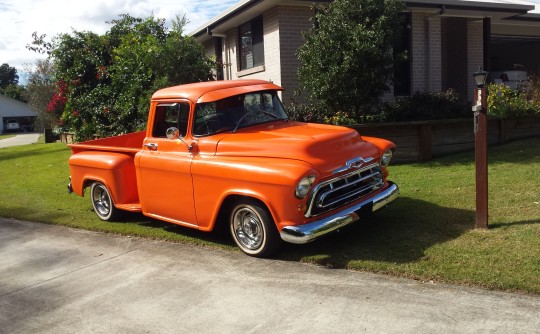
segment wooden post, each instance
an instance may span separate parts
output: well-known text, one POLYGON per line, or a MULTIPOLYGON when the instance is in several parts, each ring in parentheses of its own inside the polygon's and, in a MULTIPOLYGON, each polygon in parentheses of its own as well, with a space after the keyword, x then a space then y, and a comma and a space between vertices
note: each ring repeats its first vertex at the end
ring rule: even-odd
POLYGON ((432 159, 432 128, 431 124, 420 124, 419 127, 419 161, 428 161, 432 159))
POLYGON ((487 104, 486 87, 475 89, 475 96, 474 100, 477 101, 477 109, 475 112, 474 122, 475 140, 475 155, 476 177, 476 228, 481 229, 488 229, 488 182, 487 159, 487 104))

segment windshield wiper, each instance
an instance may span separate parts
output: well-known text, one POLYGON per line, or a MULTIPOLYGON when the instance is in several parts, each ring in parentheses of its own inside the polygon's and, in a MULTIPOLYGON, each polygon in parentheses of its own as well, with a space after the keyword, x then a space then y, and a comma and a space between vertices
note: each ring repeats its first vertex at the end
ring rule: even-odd
MULTIPOLYGON (((235 133, 241 124, 244 119, 250 114, 254 113, 256 111, 248 111, 238 120, 232 132, 235 133)), ((271 117, 275 119, 283 119, 278 116, 274 114, 267 111, 261 110, 260 110, 256 112, 260 112, 271 117)), ((285 120, 287 120, 286 118, 285 120)))
POLYGON ((239 126, 246 117, 251 113, 253 112, 251 111, 249 111, 245 113, 237 122, 232 132, 233 133, 235 133, 237 130, 239 126))
POLYGON ((272 113, 265 111, 260 111, 263 113, 267 115, 273 117, 271 118, 277 119, 280 117, 272 113))

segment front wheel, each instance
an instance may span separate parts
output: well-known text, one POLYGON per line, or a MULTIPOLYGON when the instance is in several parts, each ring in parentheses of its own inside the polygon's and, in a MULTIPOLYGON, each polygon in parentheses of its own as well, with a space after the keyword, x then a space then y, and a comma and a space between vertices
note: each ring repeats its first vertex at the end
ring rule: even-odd
POLYGON ((109 221, 118 218, 119 214, 119 210, 115 207, 111 196, 109 191, 105 185, 100 182, 94 182, 91 187, 90 195, 93 207, 95 212, 99 218, 105 221, 109 221))
POLYGON ((270 255, 276 251, 281 245, 281 240, 273 220, 267 209, 259 203, 253 200, 245 200, 239 202, 234 206, 230 216, 230 232, 235 242, 242 251, 248 255, 256 257, 265 257, 270 255))

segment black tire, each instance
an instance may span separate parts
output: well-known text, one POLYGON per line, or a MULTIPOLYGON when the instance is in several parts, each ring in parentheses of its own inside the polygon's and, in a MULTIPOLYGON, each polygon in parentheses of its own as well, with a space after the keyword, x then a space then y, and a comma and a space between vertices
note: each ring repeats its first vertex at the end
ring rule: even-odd
POLYGON ((91 198, 93 208, 95 212, 99 218, 105 221, 109 221, 117 219, 120 215, 119 210, 115 206, 109 191, 105 185, 100 182, 94 182, 91 186, 90 196, 91 198))
POLYGON ((236 202, 230 212, 229 223, 229 228, 233 239, 237 245, 245 254, 256 257, 268 257, 280 248, 282 242, 272 217, 266 208, 255 200, 246 199, 236 202))

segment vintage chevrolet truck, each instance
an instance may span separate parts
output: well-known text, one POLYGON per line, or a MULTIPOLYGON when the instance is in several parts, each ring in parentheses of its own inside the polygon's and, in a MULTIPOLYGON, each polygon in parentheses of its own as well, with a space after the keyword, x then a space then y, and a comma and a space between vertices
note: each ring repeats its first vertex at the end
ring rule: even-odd
POLYGON ((83 196, 86 188, 90 188, 90 199, 97 216, 106 221, 115 219, 123 211, 140 212, 149 217, 205 231, 226 225, 239 248, 248 255, 259 257, 268 256, 278 249, 282 241, 303 244, 348 225, 394 201, 400 195, 397 185, 387 180, 387 170, 395 145, 387 140, 362 136, 352 129, 336 126, 296 122, 288 119, 278 95, 282 88, 270 82, 258 80, 237 80, 194 83, 162 89, 154 93, 151 99, 147 130, 109 138, 93 140, 71 145, 72 155, 69 160, 70 176, 68 191, 83 196))

